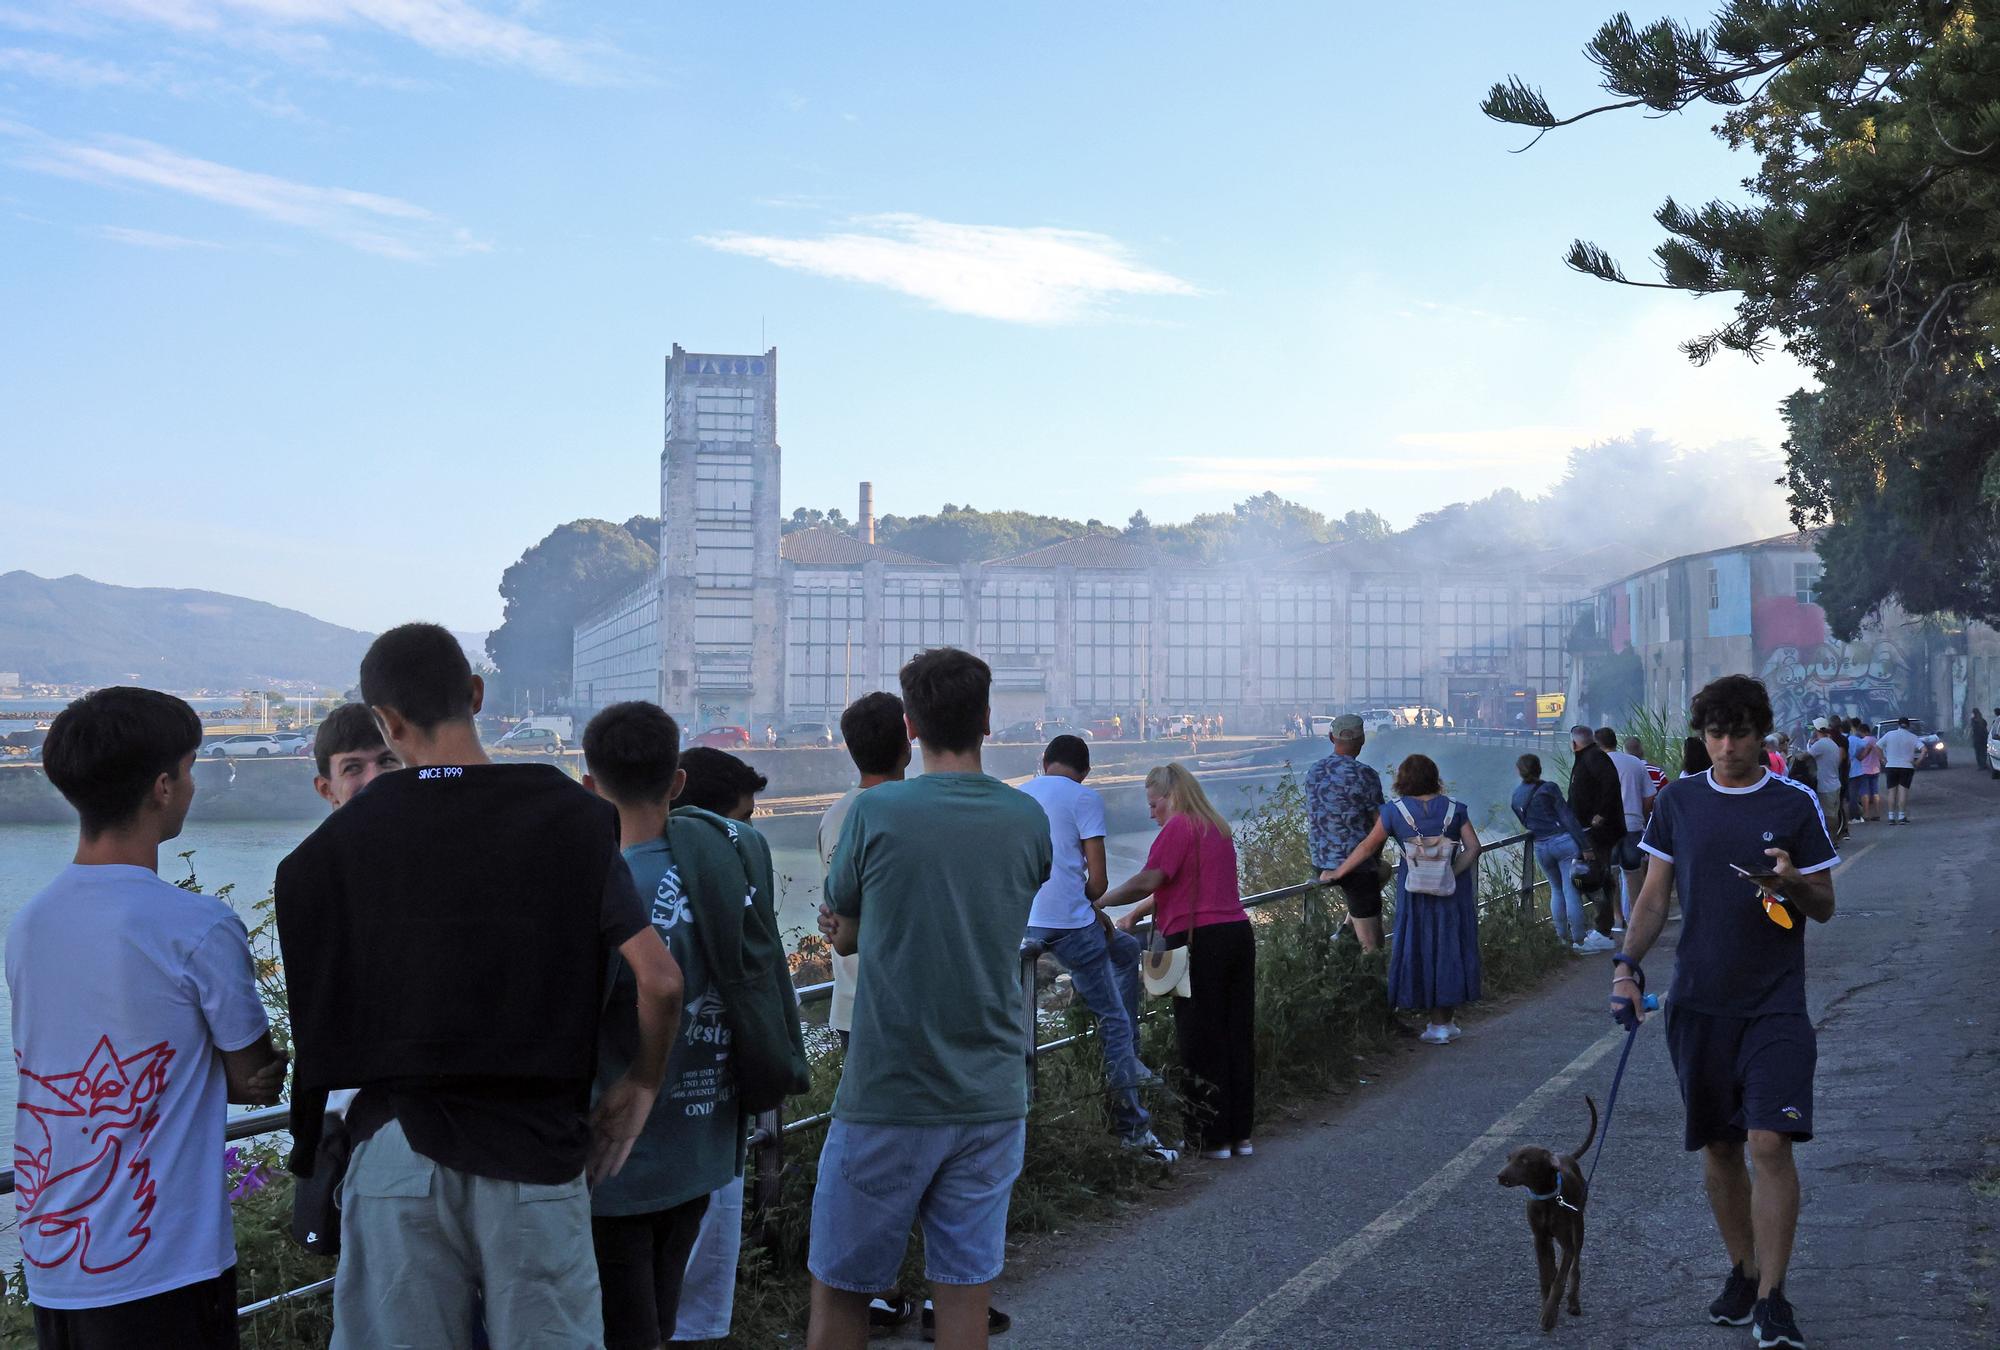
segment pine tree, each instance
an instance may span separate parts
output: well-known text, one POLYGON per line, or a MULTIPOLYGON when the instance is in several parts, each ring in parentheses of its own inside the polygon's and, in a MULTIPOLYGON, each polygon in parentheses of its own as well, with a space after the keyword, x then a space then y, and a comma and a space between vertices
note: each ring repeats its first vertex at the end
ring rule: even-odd
POLYGON ((1577 240, 1566 264, 1609 282, 1739 297, 1732 321, 1683 345, 1696 364, 1725 351, 1756 358, 1779 344, 1821 382, 1785 400, 1787 483, 1795 525, 1823 525, 1824 603, 1835 631, 1848 636, 1882 600, 2000 622, 2000 388, 1995 387, 2000 296, 2000 5, 1993 0, 1732 0, 1704 27, 1665 19, 1639 28, 1623 13, 1606 22, 1585 50, 1615 101, 1559 118, 1538 90, 1513 77, 1492 87, 1482 107, 1489 117, 1546 132, 1590 117, 1636 107, 1663 114, 1703 104, 1722 110, 1715 134, 1758 158, 1748 203, 1686 207, 1669 198, 1654 215, 1668 236, 1655 251, 1661 281, 1633 281, 1601 247, 1577 240))

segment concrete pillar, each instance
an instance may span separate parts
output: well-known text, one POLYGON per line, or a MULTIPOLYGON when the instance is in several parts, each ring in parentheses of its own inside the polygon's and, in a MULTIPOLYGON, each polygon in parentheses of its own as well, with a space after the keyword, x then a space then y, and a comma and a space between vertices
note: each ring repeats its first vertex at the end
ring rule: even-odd
POLYGON ((1045 659, 1045 685, 1051 705, 1072 710, 1078 709, 1076 673, 1076 633, 1075 626, 1077 571, 1074 566, 1065 565, 1057 568, 1054 575, 1054 649, 1045 659))
POLYGON ((1274 716, 1264 705, 1261 655, 1263 642, 1260 597, 1260 580, 1254 567, 1244 566, 1237 581, 1242 595, 1241 645, 1239 651, 1239 701, 1235 714, 1243 719, 1243 729, 1260 728, 1273 724, 1274 716))

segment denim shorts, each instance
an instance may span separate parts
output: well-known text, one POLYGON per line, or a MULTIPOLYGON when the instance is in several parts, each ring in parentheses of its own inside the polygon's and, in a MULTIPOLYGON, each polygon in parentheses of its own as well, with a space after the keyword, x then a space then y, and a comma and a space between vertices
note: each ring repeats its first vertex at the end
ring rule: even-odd
POLYGON ((832 1289, 879 1294, 896 1286, 913 1222, 922 1221, 928 1281, 939 1284, 980 1285, 996 1279, 1003 1269, 1007 1217, 1012 1186, 1023 1165, 1025 1119, 971 1124, 893 1125, 832 1122, 823 1147, 813 1204, 808 1265, 813 1276, 832 1289))

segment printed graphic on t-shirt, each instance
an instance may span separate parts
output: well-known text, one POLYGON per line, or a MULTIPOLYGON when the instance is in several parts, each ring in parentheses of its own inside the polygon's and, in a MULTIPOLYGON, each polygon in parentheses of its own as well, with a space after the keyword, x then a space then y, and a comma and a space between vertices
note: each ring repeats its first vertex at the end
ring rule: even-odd
POLYGON ((651 923, 660 929, 671 930, 691 921, 691 914, 677 867, 669 866, 663 875, 654 895, 650 917, 651 923))
POLYGON ((153 1238, 151 1219, 156 1202, 151 1159, 142 1155, 159 1120, 156 1104, 167 1089, 175 1050, 163 1041, 123 1056, 107 1037, 101 1036, 82 1067, 54 1073, 29 1068, 16 1051, 20 1096, 17 1120, 31 1121, 35 1129, 16 1139, 13 1149, 21 1255, 31 1265, 47 1270, 74 1262, 79 1270, 94 1275, 120 1269, 139 1255, 153 1238))

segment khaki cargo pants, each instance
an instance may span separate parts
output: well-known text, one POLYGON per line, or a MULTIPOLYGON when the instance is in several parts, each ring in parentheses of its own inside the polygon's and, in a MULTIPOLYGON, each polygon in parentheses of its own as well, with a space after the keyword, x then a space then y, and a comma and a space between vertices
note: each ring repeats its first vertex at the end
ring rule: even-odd
POLYGON ((341 1251, 334 1292, 334 1350, 471 1350, 474 1322, 482 1317, 493 1350, 536 1350, 603 1345, 601 1294, 590 1230, 590 1196, 583 1176, 559 1185, 534 1185, 480 1177, 441 1166, 411 1149, 400 1124, 392 1120, 355 1150, 342 1189, 341 1251))

